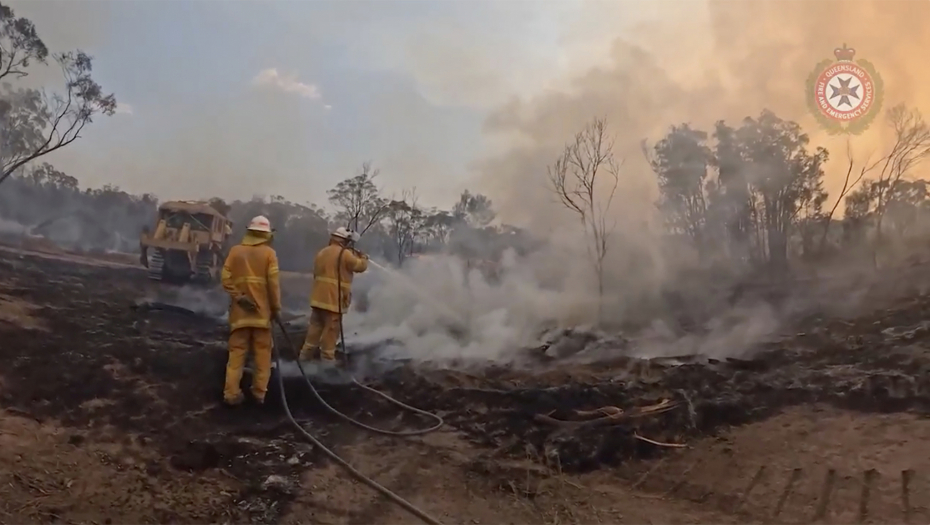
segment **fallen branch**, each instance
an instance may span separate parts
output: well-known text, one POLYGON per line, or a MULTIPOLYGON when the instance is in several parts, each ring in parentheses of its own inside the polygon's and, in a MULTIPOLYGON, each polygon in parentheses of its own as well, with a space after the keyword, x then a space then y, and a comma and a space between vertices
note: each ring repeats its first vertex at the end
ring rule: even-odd
POLYGON ((39 423, 43 423, 43 420, 37 416, 27 411, 12 407, 6 407, 1 409, 9 414, 22 417, 31 419, 39 423))
POLYGON ((554 418, 550 414, 538 414, 533 417, 535 421, 551 425, 565 427, 571 427, 598 426, 608 424, 615 424, 632 419, 666 412, 675 408, 680 404, 666 399, 657 404, 644 407, 638 407, 626 412, 617 407, 609 406, 589 411, 576 411, 576 416, 587 417, 594 415, 605 414, 601 417, 584 420, 561 420, 554 418))
POLYGON ((618 417, 625 412, 617 407, 611 406, 607 406, 594 410, 586 411, 580 410, 576 410, 575 413, 580 416, 584 417, 589 416, 602 415, 608 417, 618 417))
POLYGON ((671 448, 685 448, 688 446, 684 444, 659 442, 642 436, 634 432, 634 438, 657 446, 671 448))
MULTIPOLYGON (((37 492, 41 494, 40 498, 49 496, 49 492, 42 487, 39 482, 33 479, 28 478, 25 476, 15 472, 13 474, 13 478, 23 486, 27 488, 37 492)), ((39 499, 37 497, 36 501, 39 499)))

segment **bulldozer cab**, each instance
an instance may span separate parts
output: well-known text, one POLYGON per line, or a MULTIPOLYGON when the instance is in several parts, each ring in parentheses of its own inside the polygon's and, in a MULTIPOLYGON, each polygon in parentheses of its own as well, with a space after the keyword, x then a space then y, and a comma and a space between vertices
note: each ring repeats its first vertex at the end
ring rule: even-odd
POLYGON ((143 230, 140 240, 141 261, 149 270, 149 277, 154 280, 217 282, 219 277, 219 271, 229 246, 229 238, 232 232, 232 223, 225 216, 207 203, 187 201, 170 201, 161 205, 158 210, 158 218, 154 232, 143 230))
POLYGON ((184 243, 207 243, 211 241, 223 242, 231 229, 230 221, 224 216, 204 203, 168 202, 159 207, 159 219, 155 237, 167 239, 184 243))

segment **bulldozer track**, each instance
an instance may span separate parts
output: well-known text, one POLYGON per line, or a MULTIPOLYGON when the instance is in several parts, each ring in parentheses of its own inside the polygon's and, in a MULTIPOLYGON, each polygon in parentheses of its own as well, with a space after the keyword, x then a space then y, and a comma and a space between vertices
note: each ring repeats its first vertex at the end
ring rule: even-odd
MULTIPOLYGON (((196 269, 195 274, 193 277, 195 281, 205 284, 210 284, 218 280, 217 279, 213 271, 214 265, 214 259, 218 255, 211 251, 204 254, 198 254, 196 261, 196 269)), ((221 256, 219 263, 222 264, 222 258, 221 256)))
MULTIPOLYGON (((149 280, 161 282, 175 281, 182 282, 187 280, 182 277, 174 274, 170 272, 166 277, 165 272, 165 255, 162 249, 153 249, 148 256, 148 261, 147 276, 149 280)), ((205 258, 202 254, 197 257, 195 271, 190 277, 190 281, 199 284, 211 284, 218 281, 213 271, 213 260, 214 254, 209 252, 209 258, 205 258)))
POLYGON ((754 471, 745 487, 734 492, 717 492, 711 489, 712 498, 695 496, 703 493, 698 485, 692 485, 688 480, 691 467, 678 474, 671 473, 666 461, 659 460, 636 480, 624 474, 633 489, 655 494, 657 499, 681 499, 708 502, 721 511, 782 522, 823 522, 850 523, 887 522, 912 523, 919 510, 922 523, 930 516, 925 505, 913 505, 914 482, 919 479, 926 486, 930 476, 920 476, 912 469, 890 473, 872 469, 844 472, 831 467, 810 472, 802 468, 781 469, 772 473, 770 466, 762 465, 750 470, 754 471), (845 497, 836 501, 839 479, 845 480, 844 491, 845 497), (776 490, 754 497, 754 490, 767 485, 776 490), (801 481, 806 478, 805 488, 800 487, 801 481), (661 478, 648 483, 649 478, 661 478), (681 490, 689 487, 695 490, 681 490))
POLYGON ((154 249, 149 257, 147 275, 150 280, 161 281, 163 277, 164 261, 164 257, 162 251, 158 249, 154 249))

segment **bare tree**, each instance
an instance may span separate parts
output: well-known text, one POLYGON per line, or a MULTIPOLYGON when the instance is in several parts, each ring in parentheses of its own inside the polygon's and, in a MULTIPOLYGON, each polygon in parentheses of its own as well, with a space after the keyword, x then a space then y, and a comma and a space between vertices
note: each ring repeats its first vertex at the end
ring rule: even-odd
MULTIPOLYGON (((0 184, 21 167, 34 160, 66 146, 77 140, 85 127, 96 114, 112 115, 116 108, 115 96, 104 94, 100 85, 91 78, 92 64, 91 57, 80 51, 51 54, 62 71, 65 81, 64 93, 49 94, 41 90, 29 89, 14 89, 4 82, 0 96, 0 184)), ((25 18, 16 18, 11 8, 0 3, 0 80, 8 81, 28 76, 27 68, 34 62, 46 64, 50 53, 38 34, 32 22, 25 18)))
POLYGON ((388 207, 388 202, 382 198, 380 190, 375 184, 374 180, 379 174, 379 169, 373 169, 370 162, 364 162, 360 174, 340 182, 335 187, 327 192, 329 200, 337 209, 337 219, 345 221, 346 227, 363 234, 382 219, 388 207))
POLYGON ((858 228, 864 226, 866 220, 874 220, 875 234, 872 250, 873 265, 878 265, 878 252, 883 244, 883 221, 890 204, 901 194, 898 187, 906 182, 912 170, 930 155, 930 127, 918 110, 899 105, 890 109, 887 113, 887 120, 894 133, 894 141, 890 149, 873 165, 867 170, 878 169, 877 178, 865 180, 859 189, 847 196, 847 210, 852 209, 853 213, 846 215, 853 217, 858 228))
POLYGON ((604 261, 609 248, 608 239, 617 224, 608 218, 608 213, 619 182, 619 171, 622 161, 618 163, 613 154, 613 138, 608 137, 608 126, 605 118, 596 118, 575 135, 573 142, 566 144, 564 151, 548 170, 551 187, 565 207, 578 215, 585 233, 587 251, 597 278, 599 304, 598 311, 601 318, 604 287, 604 261))
POLYGON ((889 109, 887 116, 888 122, 894 131, 894 143, 889 153, 880 160, 881 168, 877 178, 874 182, 876 203, 876 239, 880 244, 882 232, 882 220, 885 214, 890 196, 899 182, 930 154, 930 129, 918 109, 909 109, 902 104, 889 109))
POLYGON ((860 166, 859 173, 853 178, 855 164, 849 139, 847 139, 846 150, 847 161, 848 163, 843 186, 834 204, 824 219, 825 222, 819 243, 818 252, 823 253, 824 251, 830 227, 836 211, 839 205, 852 190, 864 179, 865 175, 873 170, 877 165, 881 163, 881 159, 873 163, 869 164, 869 156, 860 166))

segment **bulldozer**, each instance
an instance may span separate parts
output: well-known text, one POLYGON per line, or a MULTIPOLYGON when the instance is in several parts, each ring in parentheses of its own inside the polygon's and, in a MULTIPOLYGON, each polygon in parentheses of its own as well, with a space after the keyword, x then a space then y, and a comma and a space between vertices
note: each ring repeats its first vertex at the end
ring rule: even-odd
POLYGON ((214 285, 220 281, 222 267, 229 249, 232 223, 227 217, 205 202, 189 201, 168 201, 158 207, 158 218, 154 233, 144 229, 140 237, 140 261, 148 270, 148 279, 175 284, 190 283, 204 285, 214 285))

